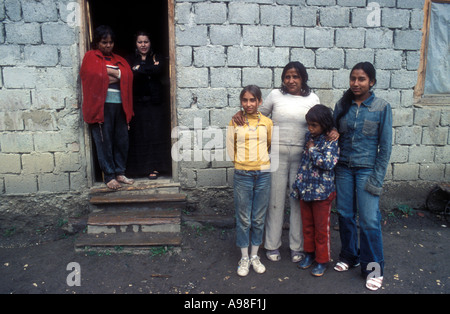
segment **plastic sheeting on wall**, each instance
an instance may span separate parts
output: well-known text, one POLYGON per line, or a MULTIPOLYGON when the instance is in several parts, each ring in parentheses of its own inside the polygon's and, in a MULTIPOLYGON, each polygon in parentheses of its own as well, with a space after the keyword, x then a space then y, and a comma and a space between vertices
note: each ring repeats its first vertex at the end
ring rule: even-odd
POLYGON ((430 24, 428 48, 426 72, 425 85, 424 94, 450 94, 450 33, 449 29, 450 21, 450 4, 442 3, 431 3, 431 19, 430 24))

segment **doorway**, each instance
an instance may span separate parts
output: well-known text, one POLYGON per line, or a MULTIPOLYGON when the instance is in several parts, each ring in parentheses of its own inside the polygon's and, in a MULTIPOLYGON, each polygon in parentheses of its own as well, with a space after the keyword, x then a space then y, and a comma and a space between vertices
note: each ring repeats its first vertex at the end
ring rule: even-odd
MULTIPOLYGON (((171 84, 170 79, 171 63, 174 63, 173 56, 171 52, 171 33, 169 20, 173 15, 172 0, 157 0, 147 1, 129 0, 125 2, 118 0, 111 0, 107 2, 98 0, 86 0, 88 3, 88 13, 91 33, 97 27, 101 25, 109 25, 113 30, 116 36, 114 48, 114 53, 126 58, 135 52, 135 35, 137 31, 143 30, 150 33, 151 48, 159 57, 162 61, 163 69, 160 79, 162 86, 162 103, 164 113, 162 120, 163 129, 160 134, 161 140, 164 144, 159 146, 158 153, 164 156, 162 159, 164 162, 158 170, 162 176, 172 176, 171 139, 171 132, 173 121, 171 121, 173 116, 171 105, 174 98, 171 94, 174 89, 171 84)), ((94 142, 91 140, 92 178, 94 182, 103 182, 102 172, 98 164, 94 142)), ((127 174, 131 177, 139 178, 139 176, 127 174)), ((88 41, 90 36, 86 34, 88 41)))

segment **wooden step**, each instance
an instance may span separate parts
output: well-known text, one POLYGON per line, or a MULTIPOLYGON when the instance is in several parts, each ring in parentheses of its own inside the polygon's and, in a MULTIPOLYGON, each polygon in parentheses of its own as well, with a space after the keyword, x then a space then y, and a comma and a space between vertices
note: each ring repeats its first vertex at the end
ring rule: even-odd
POLYGON ((177 193, 175 194, 151 194, 129 195, 121 195, 109 193, 110 194, 104 194, 92 195, 90 199, 90 204, 102 208, 109 208, 113 209, 122 208, 126 205, 129 209, 133 208, 137 209, 142 208, 184 208, 186 205, 186 195, 177 193))
POLYGON ((77 239, 74 246, 78 248, 87 247, 141 247, 164 246, 181 246, 181 238, 180 234, 166 233, 136 233, 124 232, 126 233, 112 234, 100 234, 96 235, 90 234, 81 234, 77 239))
POLYGON ((153 209, 155 210, 135 211, 128 210, 114 211, 107 211, 92 213, 88 218, 87 225, 101 225, 105 226, 112 225, 133 225, 142 224, 147 225, 163 223, 180 223, 181 212, 179 209, 159 210, 153 209))

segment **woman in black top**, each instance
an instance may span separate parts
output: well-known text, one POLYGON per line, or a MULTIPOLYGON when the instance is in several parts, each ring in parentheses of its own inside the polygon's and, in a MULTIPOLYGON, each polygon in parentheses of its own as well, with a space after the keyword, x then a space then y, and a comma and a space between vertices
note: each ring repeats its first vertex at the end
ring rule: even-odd
POLYGON ((133 72, 133 88, 134 116, 130 124, 130 143, 127 170, 128 175, 134 177, 143 177, 147 176, 151 179, 157 179, 160 171, 164 171, 165 166, 166 136, 165 137, 167 127, 164 123, 165 110, 162 87, 160 79, 163 71, 163 64, 156 54, 152 51, 149 33, 140 31, 136 34, 136 52, 127 59, 133 72))

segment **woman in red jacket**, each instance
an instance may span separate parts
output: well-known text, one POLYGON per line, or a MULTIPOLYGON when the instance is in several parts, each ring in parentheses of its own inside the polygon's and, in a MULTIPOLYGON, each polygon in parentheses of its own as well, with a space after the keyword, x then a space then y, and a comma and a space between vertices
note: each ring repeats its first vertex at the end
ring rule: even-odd
POLYGON ((133 75, 126 60, 112 52, 114 45, 114 34, 110 27, 101 25, 94 31, 94 49, 87 52, 84 56, 80 71, 83 94, 83 102, 82 107, 84 121, 90 125, 93 138, 96 148, 99 164, 104 176, 104 181, 109 188, 116 190, 121 187, 120 183, 133 184, 133 180, 129 179, 124 175, 129 144, 128 135, 128 124, 133 116, 132 85, 133 75))

